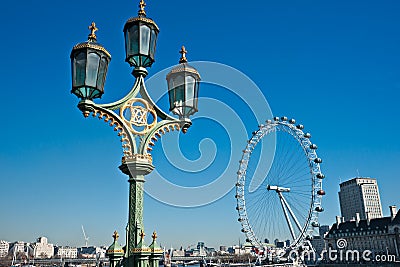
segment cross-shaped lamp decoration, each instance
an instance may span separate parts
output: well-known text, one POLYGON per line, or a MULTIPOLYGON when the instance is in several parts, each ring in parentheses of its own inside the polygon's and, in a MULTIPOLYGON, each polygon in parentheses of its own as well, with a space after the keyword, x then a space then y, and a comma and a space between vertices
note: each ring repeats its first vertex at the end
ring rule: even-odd
POLYGON ((92 22, 90 26, 88 27, 91 32, 88 37, 89 37, 89 41, 90 40, 96 41, 97 39, 97 37, 95 33, 98 29, 96 26, 95 22, 92 22))

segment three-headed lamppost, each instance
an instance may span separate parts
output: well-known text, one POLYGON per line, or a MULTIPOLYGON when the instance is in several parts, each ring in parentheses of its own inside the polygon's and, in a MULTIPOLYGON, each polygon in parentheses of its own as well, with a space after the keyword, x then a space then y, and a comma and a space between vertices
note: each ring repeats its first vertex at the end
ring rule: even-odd
POLYGON ((148 73, 146 69, 153 64, 159 28, 154 21, 146 17, 144 8, 146 4, 140 0, 138 16, 127 20, 123 30, 125 39, 126 61, 134 68, 132 73, 136 80, 134 85, 130 92, 120 100, 109 104, 97 104, 92 101, 96 98, 101 98, 104 92, 104 86, 108 65, 111 59, 111 55, 103 46, 99 44, 95 33, 98 30, 94 22, 89 28, 91 32, 87 41, 74 46, 71 53, 72 71, 72 88, 71 92, 81 99, 78 106, 85 117, 92 115, 109 123, 121 138, 124 155, 120 169, 123 173, 129 176, 129 211, 126 246, 123 250, 117 242, 118 233, 114 233, 114 242, 107 251, 112 267, 121 265, 132 267, 157 267, 162 251, 155 243, 157 235, 153 234, 153 243, 148 247, 144 244, 143 209, 143 189, 144 177, 154 169, 150 152, 155 141, 168 131, 181 130, 184 134, 192 123, 188 117, 198 111, 198 95, 200 76, 196 69, 187 64, 186 51, 183 46, 180 52, 182 55, 178 66, 174 67, 167 75, 168 92, 171 112, 178 115, 178 119, 171 116, 161 110, 150 97, 145 86, 144 79, 148 73))

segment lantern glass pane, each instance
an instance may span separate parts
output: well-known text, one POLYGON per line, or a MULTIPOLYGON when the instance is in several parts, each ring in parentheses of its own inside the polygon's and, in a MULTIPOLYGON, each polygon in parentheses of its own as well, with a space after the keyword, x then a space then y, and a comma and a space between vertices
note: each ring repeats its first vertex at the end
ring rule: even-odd
POLYGON ((195 112, 193 112, 193 108, 191 107, 186 106, 184 109, 184 115, 187 116, 191 115, 195 112))
POLYGON ((92 52, 88 54, 87 67, 86 72, 87 70, 86 77, 86 84, 87 86, 96 87, 97 78, 98 74, 98 70, 100 61, 100 56, 97 54, 93 52, 92 52))
POLYGON ((178 105, 182 105, 182 101, 183 103, 185 99, 185 91, 184 76, 185 75, 181 74, 176 76, 173 78, 173 84, 175 92, 175 97, 174 101, 176 106, 178 105))
POLYGON ((171 79, 168 81, 168 85, 169 91, 168 89, 169 97, 170 109, 171 111, 174 107, 174 103, 175 95, 174 97, 175 91, 173 89, 173 79, 171 79))
POLYGON ((151 35, 150 52, 150 57, 153 58, 154 58, 154 56, 156 48, 157 34, 155 30, 154 29, 151 31, 151 35))
POLYGON ((73 86, 75 87, 84 85, 85 80, 86 68, 86 52, 79 52, 75 57, 74 62, 74 66, 73 75, 74 73, 73 86))
POLYGON ((184 90, 184 85, 180 85, 182 86, 175 87, 175 106, 181 106, 183 103, 185 95, 184 90))
POLYGON ((97 79, 97 86, 99 90, 103 91, 105 79, 106 77, 108 63, 107 59, 104 57, 102 58, 101 59, 100 64, 99 71, 97 79))
POLYGON ((138 53, 139 49, 139 34, 138 25, 133 25, 133 26, 129 28, 126 35, 126 39, 127 55, 133 55, 138 53))
POLYGON ((200 82, 198 81, 196 81, 195 94, 195 102, 194 100, 195 106, 194 106, 197 110, 198 106, 198 100, 199 88, 200 82))
POLYGON ((193 106, 195 84, 195 80, 194 77, 189 75, 185 77, 186 87, 186 105, 193 106))
POLYGON ((140 28, 140 54, 146 55, 146 57, 149 53, 150 32, 150 28, 149 27, 145 25, 141 25, 140 28))

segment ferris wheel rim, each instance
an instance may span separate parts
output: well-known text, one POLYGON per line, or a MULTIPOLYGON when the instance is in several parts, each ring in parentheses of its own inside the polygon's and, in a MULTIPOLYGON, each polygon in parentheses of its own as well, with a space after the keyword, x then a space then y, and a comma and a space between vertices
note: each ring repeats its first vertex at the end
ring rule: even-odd
POLYGON ((290 245, 292 247, 299 245, 312 231, 314 224, 318 226, 318 213, 322 211, 322 195, 317 194, 322 191, 322 180, 324 176, 321 172, 320 163, 323 161, 318 157, 316 152, 317 146, 310 141, 311 135, 303 132, 304 125, 295 125, 295 120, 289 120, 285 117, 279 118, 275 116, 274 120, 267 120, 265 125, 260 125, 258 130, 253 133, 252 137, 248 141, 245 149, 243 152, 239 167, 236 189, 237 209, 239 216, 239 221, 242 227, 242 231, 250 242, 255 246, 262 249, 263 245, 255 233, 249 221, 246 208, 245 191, 244 186, 245 186, 247 166, 250 160, 251 154, 257 145, 266 135, 279 130, 278 126, 295 138, 302 148, 309 165, 311 184, 311 200, 309 209, 307 213, 307 218, 298 236, 294 239, 290 245))

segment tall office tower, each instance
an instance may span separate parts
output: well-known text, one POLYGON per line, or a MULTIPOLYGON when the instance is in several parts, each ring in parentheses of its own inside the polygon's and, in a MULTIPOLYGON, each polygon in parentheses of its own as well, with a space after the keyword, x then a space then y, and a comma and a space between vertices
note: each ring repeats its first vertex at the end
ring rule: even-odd
POLYGON ((359 213, 361 219, 368 219, 378 218, 382 217, 382 210, 378 186, 376 179, 370 178, 354 178, 340 184, 339 198, 342 217, 344 217, 344 221, 348 221, 356 217, 356 213, 359 213))

